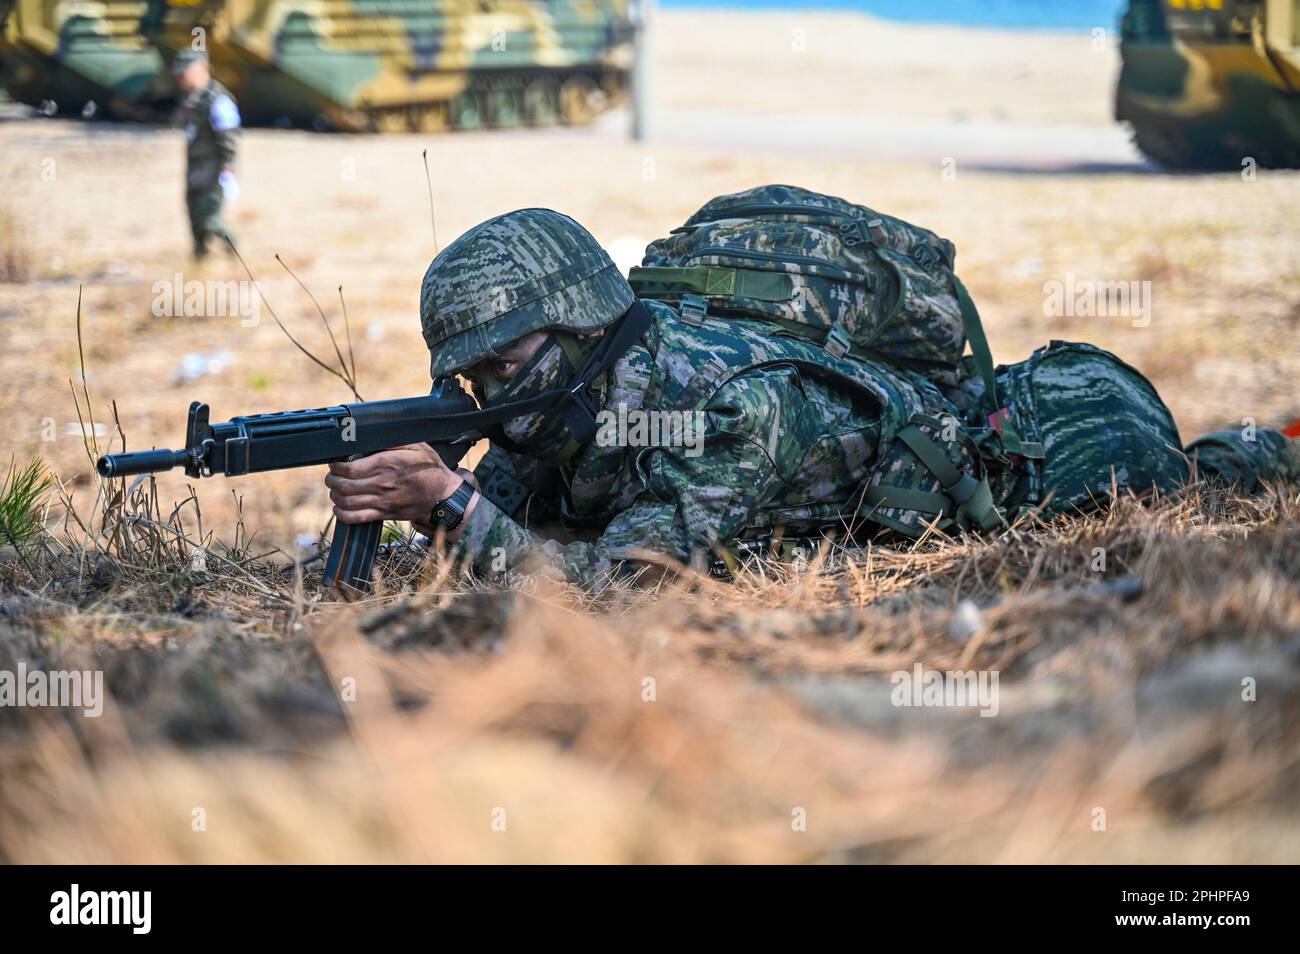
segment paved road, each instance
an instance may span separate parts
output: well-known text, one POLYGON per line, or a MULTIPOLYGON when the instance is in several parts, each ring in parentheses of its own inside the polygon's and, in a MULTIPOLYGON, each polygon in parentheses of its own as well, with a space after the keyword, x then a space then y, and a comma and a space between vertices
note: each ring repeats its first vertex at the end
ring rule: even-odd
MULTIPOLYGON (((833 116, 782 116, 762 118, 720 112, 692 111, 653 116, 652 140, 674 145, 725 146, 747 152, 797 152, 883 162, 924 161, 939 165, 947 158, 955 159, 959 167, 1036 171, 1141 171, 1150 167, 1131 142, 1127 127, 1120 125, 1035 125, 1005 122, 949 120, 846 120, 833 116)), ((617 136, 628 124, 623 114, 612 114, 601 119, 600 131, 617 136)))
MULTIPOLYGON (((799 153, 879 162, 927 162, 939 167, 947 157, 955 160, 959 168, 1038 172, 1081 172, 1140 171, 1153 168, 1131 144, 1127 128, 1121 125, 1053 125, 949 119, 906 121, 871 119, 850 121, 831 115, 762 117, 702 110, 660 113, 652 117, 652 143, 730 150, 748 154, 799 153)), ((604 115, 590 130, 512 131, 504 135, 525 136, 553 133, 620 137, 627 135, 629 116, 621 110, 604 115)), ((87 136, 135 135, 158 128, 96 121, 83 126, 87 136)), ((25 106, 0 103, 0 122, 31 120, 35 114, 25 106)), ((503 132, 457 134, 502 136, 503 132)))

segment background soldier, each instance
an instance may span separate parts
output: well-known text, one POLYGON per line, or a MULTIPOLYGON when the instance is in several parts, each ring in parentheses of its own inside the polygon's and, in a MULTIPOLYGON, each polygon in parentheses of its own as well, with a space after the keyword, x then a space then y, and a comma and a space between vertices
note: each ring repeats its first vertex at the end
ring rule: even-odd
POLYGON ((185 130, 187 142, 186 202, 193 237, 195 258, 201 260, 207 253, 209 236, 235 241, 233 235, 222 220, 221 213, 224 202, 238 197, 238 184, 234 170, 240 120, 238 107, 229 92, 211 76, 206 53, 183 50, 172 63, 172 72, 181 94, 177 115, 178 124, 185 130))

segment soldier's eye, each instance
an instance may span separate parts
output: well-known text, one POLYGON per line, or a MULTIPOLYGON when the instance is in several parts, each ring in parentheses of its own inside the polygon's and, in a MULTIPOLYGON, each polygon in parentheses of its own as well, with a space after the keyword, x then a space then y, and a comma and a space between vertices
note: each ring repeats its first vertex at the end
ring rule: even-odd
POLYGON ((517 362, 509 360, 502 360, 494 363, 492 370, 493 374, 499 378, 508 378, 512 376, 517 366, 517 362))

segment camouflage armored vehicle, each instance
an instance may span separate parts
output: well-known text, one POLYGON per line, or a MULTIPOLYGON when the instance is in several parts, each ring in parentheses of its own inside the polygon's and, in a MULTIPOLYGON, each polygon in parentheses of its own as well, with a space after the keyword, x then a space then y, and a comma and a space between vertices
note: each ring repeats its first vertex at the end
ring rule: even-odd
POLYGON ((1116 118, 1131 123, 1136 145, 1152 159, 1175 168, 1241 168, 1248 158, 1270 167, 1300 167, 1300 0, 1131 0, 1121 26, 1122 66, 1116 98, 1116 118))
POLYGON ((141 31, 146 3, 117 0, 0 0, 0 82, 12 98, 51 113, 57 112, 89 114, 103 110, 121 119, 160 119, 175 90, 165 75, 162 55, 141 31))
POLYGON ((168 94, 162 68, 178 49, 203 44, 211 58, 214 75, 235 93, 246 122, 356 131, 398 131, 585 122, 625 98, 631 64, 631 32, 627 0, 276 0, 98 0, 0 0, 0 73, 14 98, 36 105, 54 103, 63 111, 79 111, 89 99, 122 118, 161 116, 168 94))

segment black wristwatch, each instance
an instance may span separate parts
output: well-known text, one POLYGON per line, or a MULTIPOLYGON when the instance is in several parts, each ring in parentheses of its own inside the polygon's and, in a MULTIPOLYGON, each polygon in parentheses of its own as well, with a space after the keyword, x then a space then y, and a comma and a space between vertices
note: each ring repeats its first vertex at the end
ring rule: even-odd
POLYGON ((467 508, 475 492, 473 485, 467 480, 463 480, 451 495, 435 504, 431 510, 429 523, 448 531, 456 529, 462 523, 467 508))

